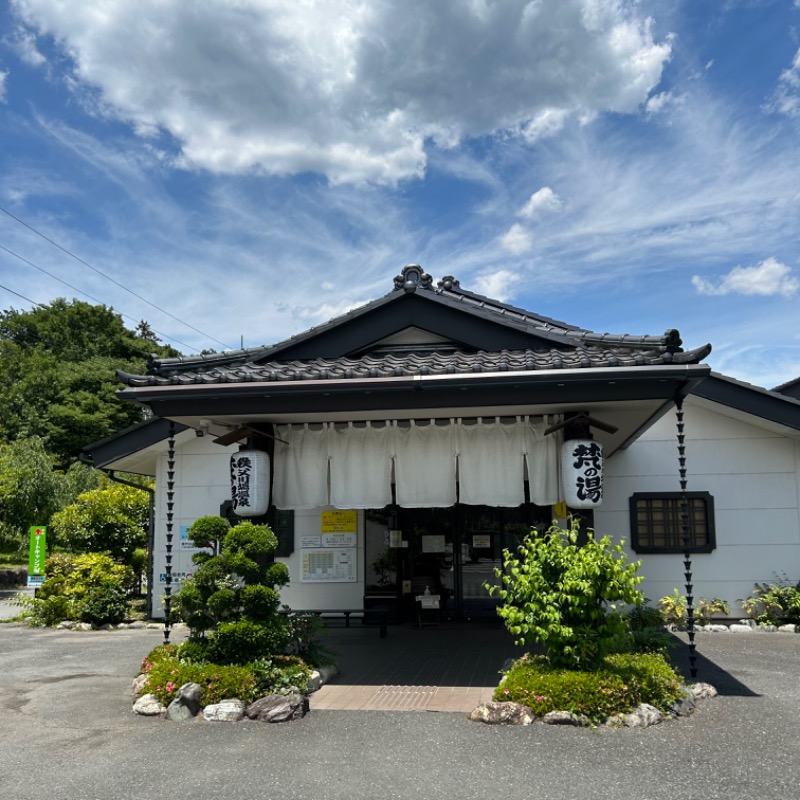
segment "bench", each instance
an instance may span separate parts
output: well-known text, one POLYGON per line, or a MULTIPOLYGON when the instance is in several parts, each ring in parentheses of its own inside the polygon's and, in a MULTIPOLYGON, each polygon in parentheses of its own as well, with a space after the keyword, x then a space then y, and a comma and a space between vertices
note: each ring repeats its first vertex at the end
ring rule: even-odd
POLYGON ((350 617, 360 617, 363 624, 369 624, 370 621, 377 620, 379 627, 380 638, 386 638, 387 634, 387 628, 388 614, 386 610, 380 609, 292 609, 280 612, 286 614, 315 615, 324 620, 343 618, 345 622, 345 627, 350 628, 350 617))

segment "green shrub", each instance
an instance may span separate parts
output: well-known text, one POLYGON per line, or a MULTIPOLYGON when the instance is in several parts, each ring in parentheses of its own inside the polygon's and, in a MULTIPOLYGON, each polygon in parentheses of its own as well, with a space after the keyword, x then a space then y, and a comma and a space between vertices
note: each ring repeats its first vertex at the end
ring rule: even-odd
POLYGON ((642 703, 648 703, 665 712, 684 694, 680 678, 660 654, 609 654, 597 669, 589 671, 559 668, 551 665, 546 657, 523 656, 509 670, 504 681, 494 692, 494 699, 518 702, 530 707, 538 716, 552 711, 567 711, 584 715, 591 721, 596 723, 616 714, 629 712, 642 703))
POLYGON ((727 602, 719 598, 714 598, 710 600, 705 598, 701 598, 698 603, 698 607, 695 611, 695 614, 701 624, 705 624, 709 623, 715 614, 721 614, 727 617, 730 612, 730 607, 727 602))
POLYGON ((244 619, 222 623, 208 638, 208 656, 211 661, 220 664, 242 664, 267 656, 285 653, 290 641, 289 621, 283 617, 277 616, 266 624, 244 619))
POLYGON ((658 605, 664 624, 671 625, 682 625, 686 623, 687 617, 687 601, 685 596, 681 595, 678 589, 674 588, 672 594, 659 598, 658 605))
POLYGON ((188 640, 177 647, 171 645, 157 647, 143 659, 140 672, 148 676, 147 683, 140 689, 140 694, 153 693, 165 706, 173 699, 178 688, 185 683, 197 683, 201 688, 200 703, 204 706, 229 698, 238 698, 247 703, 267 694, 295 691, 306 692, 311 670, 301 659, 293 656, 277 656, 259 659, 247 664, 222 665, 194 659, 201 651, 196 649, 197 641, 188 640))
POLYGON ((631 651, 636 652, 653 652, 665 654, 672 640, 671 636, 663 627, 662 615, 658 609, 649 605, 646 599, 626 612, 625 616, 631 636, 631 651))
POLYGON ((516 552, 504 551, 504 570, 496 570, 501 586, 484 585, 491 594, 496 593, 504 603, 497 610, 518 644, 525 646, 537 643, 546 646, 550 663, 556 667, 576 668, 596 665, 608 653, 627 646, 628 631, 626 621, 616 607, 617 602, 636 604, 644 599, 637 587, 643 577, 635 575, 641 562, 628 564, 621 546, 612 544, 609 536, 597 540, 590 530, 586 543, 578 545, 578 522, 574 519, 570 530, 554 525, 542 535, 529 534, 516 552))
POLYGON ((800 582, 792 584, 785 575, 770 584, 756 583, 752 595, 741 602, 744 611, 760 624, 770 624, 774 625, 789 624, 800 625, 800 582))
POLYGON ((51 626, 68 619, 79 620, 93 624, 117 623, 125 619, 128 608, 128 591, 133 578, 131 569, 115 562, 109 556, 99 553, 91 553, 68 557, 61 555, 49 558, 45 569, 51 569, 52 573, 40 587, 35 598, 24 604, 29 615, 30 625, 51 626))
POLYGON ((320 615, 311 613, 292 613, 288 606, 285 606, 290 627, 290 639, 289 650, 307 663, 318 666, 334 663, 335 653, 320 640, 325 630, 324 622, 320 615))

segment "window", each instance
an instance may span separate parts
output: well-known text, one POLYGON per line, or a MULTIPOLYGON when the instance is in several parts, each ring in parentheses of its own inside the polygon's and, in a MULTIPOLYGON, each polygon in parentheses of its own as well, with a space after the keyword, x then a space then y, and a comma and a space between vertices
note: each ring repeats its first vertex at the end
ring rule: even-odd
MULTIPOLYGON (((682 553, 684 549, 681 509, 681 494, 677 492, 653 492, 649 493, 634 493, 630 499, 631 545, 636 553, 682 553)), ((688 518, 690 546, 690 552, 711 552, 716 546, 715 537, 713 497, 707 492, 687 492, 688 518)))

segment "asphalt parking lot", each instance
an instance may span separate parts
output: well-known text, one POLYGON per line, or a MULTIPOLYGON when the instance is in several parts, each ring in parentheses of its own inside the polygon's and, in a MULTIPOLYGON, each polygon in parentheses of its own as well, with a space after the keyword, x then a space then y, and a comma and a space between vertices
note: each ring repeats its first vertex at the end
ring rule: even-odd
MULTIPOLYGON (((253 723, 173 723, 132 714, 130 684, 143 655, 162 640, 160 631, 74 632, 30 629, 6 623, 0 627, 0 795, 3 800, 147 800, 182 797, 204 800, 366 798, 481 798, 663 800, 788 800, 800 796, 800 635, 783 634, 699 634, 700 677, 719 686, 721 696, 703 704, 694 716, 646 729, 588 730, 538 725, 523 728, 491 727, 469 721, 460 713, 313 710, 304 720, 280 725, 253 723)), ((332 631, 332 646, 354 642, 379 650, 383 642, 370 630, 356 629, 332 631)))

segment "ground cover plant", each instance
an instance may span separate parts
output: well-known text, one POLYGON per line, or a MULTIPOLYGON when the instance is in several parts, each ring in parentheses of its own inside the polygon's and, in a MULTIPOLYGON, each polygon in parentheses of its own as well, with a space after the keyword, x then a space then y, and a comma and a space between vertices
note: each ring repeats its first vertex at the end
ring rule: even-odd
POLYGON ((147 675, 147 680, 141 685, 139 693, 154 694, 163 705, 168 705, 174 697, 179 687, 186 683, 197 683, 201 688, 200 700, 202 707, 229 698, 237 698, 249 703, 260 697, 270 694, 305 692, 312 669, 298 656, 280 655, 258 658, 248 663, 220 665, 198 657, 198 650, 188 640, 180 645, 162 645, 154 649, 143 659, 140 674, 147 675))
POLYGON ((643 578, 637 574, 640 562, 628 563, 621 545, 613 545, 609 537, 598 539, 589 530, 585 543, 578 544, 579 526, 575 520, 567 530, 555 524, 542 534, 533 531, 516 551, 504 550, 504 567, 495 571, 500 583, 486 588, 503 601, 497 612, 519 646, 544 648, 544 655, 526 655, 514 663, 495 692, 494 699, 523 703, 539 715, 552 711, 567 711, 580 714, 593 722, 630 711, 643 702, 666 712, 683 693, 682 681, 668 662, 665 640, 657 634, 661 624, 645 608, 644 597, 637 587, 643 578))

